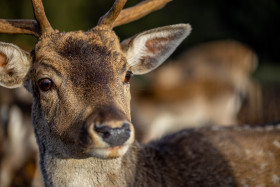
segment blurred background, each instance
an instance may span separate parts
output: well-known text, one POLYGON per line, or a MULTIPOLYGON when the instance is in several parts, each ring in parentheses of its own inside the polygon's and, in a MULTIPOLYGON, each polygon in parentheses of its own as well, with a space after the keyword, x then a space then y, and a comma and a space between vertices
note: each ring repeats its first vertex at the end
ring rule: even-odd
MULTIPOLYGON (((145 143, 160 137, 165 134, 185 128, 206 125, 219 125, 277 123, 280 119, 280 58, 279 53, 280 35, 280 1, 272 0, 173 0, 162 9, 152 13, 137 21, 115 28, 116 33, 122 40, 143 31, 161 26, 179 23, 190 23, 192 27, 192 33, 163 65, 155 71, 147 75, 141 76, 135 76, 132 82, 132 113, 137 132, 137 139, 145 143)), ((0 186, 30 186, 35 174, 37 150, 30 121, 31 99, 29 94, 22 89, 8 90, 1 87, 0 92, 0 186)), ((95 26, 99 18, 112 6, 113 0, 49 0, 43 2, 47 16, 52 26, 60 31, 87 30, 95 26)), ((31 0, 1 0, 0 5, 0 18, 13 19, 33 19, 31 0)), ((32 36, 0 34, 0 41, 13 43, 28 51, 32 50, 36 41, 32 36)), ((132 6, 140 2, 140 0, 128 0, 126 7, 132 6)))
MULTIPOLYGON (((147 16, 138 21, 129 24, 115 29, 122 40, 123 39, 141 31, 160 26, 177 23, 189 23, 193 26, 193 31, 190 37, 179 48, 174 55, 176 55, 188 48, 199 43, 221 39, 234 39, 245 43, 253 48, 257 53, 261 62, 267 62, 274 63, 280 60, 278 53, 279 35, 280 28, 279 24, 280 16, 280 2, 276 0, 230 0, 226 1, 220 0, 211 1, 203 0, 172 0, 166 7, 147 16)), ((96 24, 99 18, 111 7, 112 0, 85 0, 81 1, 77 0, 60 1, 52 0, 47 0, 44 4, 48 18, 53 27, 61 31, 82 30, 87 30, 96 24)), ((32 6, 29 0, 2 0, 0 3, 1 10, 0 14, 1 18, 11 18, 15 19, 22 18, 33 18, 32 6)), ((35 41, 32 36, 7 36, 1 34, 0 39, 6 41, 12 41, 25 44, 27 48, 31 49, 35 41)), ((141 0, 128 0, 126 7, 137 4, 141 0)))

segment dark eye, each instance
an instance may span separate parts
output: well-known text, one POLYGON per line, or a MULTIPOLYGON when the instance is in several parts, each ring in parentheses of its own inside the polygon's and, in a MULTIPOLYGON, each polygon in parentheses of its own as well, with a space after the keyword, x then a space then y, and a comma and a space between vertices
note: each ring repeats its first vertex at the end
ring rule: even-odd
POLYGON ((125 83, 129 83, 130 80, 132 76, 133 75, 131 71, 128 71, 125 76, 124 84, 125 83))
POLYGON ((51 89, 53 84, 52 80, 48 78, 42 78, 44 79, 40 79, 38 82, 39 88, 43 91, 47 91, 51 89))

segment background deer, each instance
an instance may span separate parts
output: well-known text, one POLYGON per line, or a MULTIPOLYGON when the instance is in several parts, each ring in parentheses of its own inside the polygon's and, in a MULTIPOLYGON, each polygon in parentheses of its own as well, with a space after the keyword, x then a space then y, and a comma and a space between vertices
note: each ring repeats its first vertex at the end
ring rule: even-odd
MULTIPOLYGON (((143 32, 120 43, 112 29, 115 21, 124 6, 125 1, 116 0, 113 6, 105 16, 101 17, 97 26, 85 32, 81 31, 64 33, 53 30, 44 14, 42 1, 32 0, 36 21, 28 21, 0 20, 0 32, 12 33, 33 34, 38 38, 34 51, 30 53, 25 52, 13 44, 0 43, 0 82, 3 86, 11 88, 23 86, 33 94, 32 116, 35 133, 39 147, 41 168, 46 186, 194 186, 201 185, 224 186, 247 185, 279 185, 279 162, 280 146, 279 127, 233 129, 235 128, 203 128, 185 131, 166 137, 161 140, 142 147, 134 139, 134 130, 130 117, 130 103, 129 80, 132 74, 144 74, 156 68, 167 58, 190 32, 190 26, 186 24, 181 24, 163 27, 143 32)), ((139 6, 129 9, 136 14, 139 6)), ((161 1, 143 1, 157 3, 161 1)))
POLYGON ((0 89, 1 94, 0 109, 1 113, 0 118, 0 129, 1 133, 0 140, 0 187, 13 186, 19 186, 23 184, 26 186, 30 185, 33 178, 35 169, 38 150, 31 122, 30 111, 30 106, 32 99, 30 95, 24 88, 20 88, 12 90, 4 89, 2 86, 0 89))
POLYGON ((181 129, 206 125, 228 125, 239 124, 238 118, 238 114, 245 98, 247 98, 251 107, 250 110, 255 112, 262 107, 256 105, 261 102, 261 97, 259 85, 252 80, 251 75, 257 67, 257 55, 248 47, 236 41, 227 40, 210 42, 196 46, 183 52, 177 59, 169 60, 169 62, 144 78, 148 80, 148 86, 137 86, 137 82, 135 83, 132 102, 134 120, 134 124, 138 131, 137 136, 144 142, 159 138, 163 135, 181 130, 181 129))

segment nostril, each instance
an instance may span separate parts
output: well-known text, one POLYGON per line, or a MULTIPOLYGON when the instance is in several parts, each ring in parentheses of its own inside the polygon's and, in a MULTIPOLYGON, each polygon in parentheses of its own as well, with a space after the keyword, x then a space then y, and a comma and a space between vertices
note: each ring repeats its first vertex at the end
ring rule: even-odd
POLYGON ((95 124, 94 129, 99 135, 100 136, 103 138, 105 138, 109 137, 111 133, 110 132, 112 128, 111 128, 107 126, 101 125, 103 124, 99 124, 97 125, 96 126, 95 124))
POLYGON ((95 125, 94 129, 103 140, 105 142, 112 146, 118 146, 123 144, 129 139, 131 130, 130 131, 130 127, 128 123, 124 123, 121 128, 112 128, 108 126, 104 125, 95 125))
POLYGON ((127 131, 130 131, 130 127, 128 123, 124 123, 122 127, 123 128, 127 131))

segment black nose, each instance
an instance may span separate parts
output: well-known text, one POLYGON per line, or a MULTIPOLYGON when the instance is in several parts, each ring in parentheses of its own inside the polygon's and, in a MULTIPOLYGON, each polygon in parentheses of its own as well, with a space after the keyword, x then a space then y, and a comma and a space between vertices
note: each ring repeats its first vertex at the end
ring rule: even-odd
POLYGON ((122 145, 129 139, 131 130, 130 131, 130 127, 128 123, 124 123, 121 128, 112 128, 108 126, 102 124, 98 125, 95 125, 94 130, 98 133, 101 138, 102 136, 103 141, 107 143, 111 146, 117 146, 122 145))

